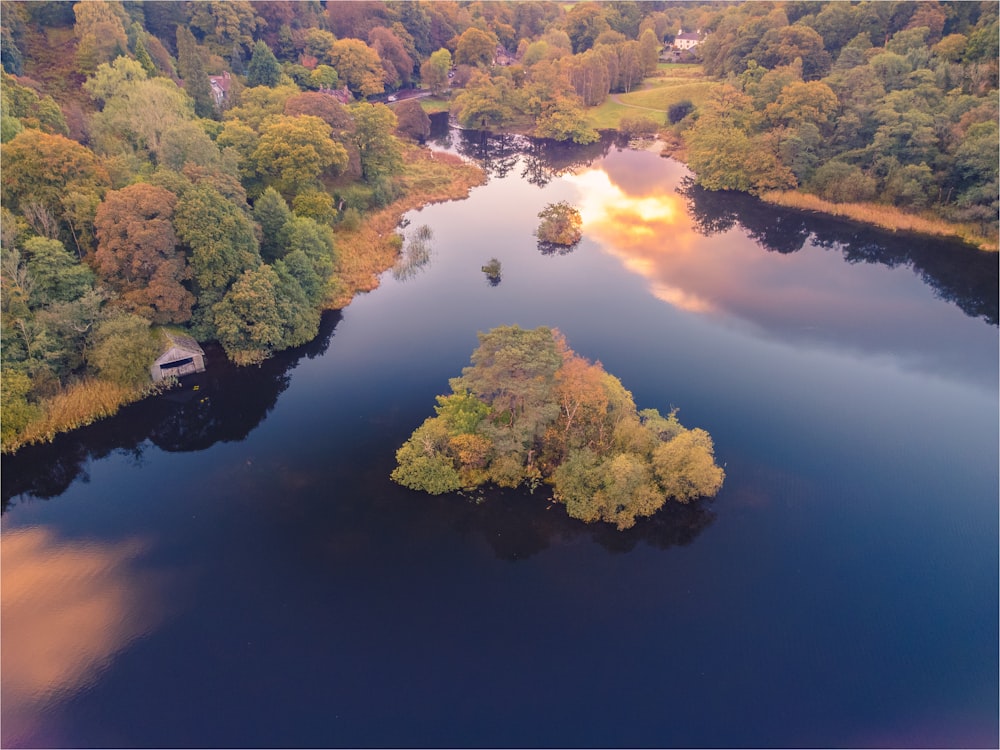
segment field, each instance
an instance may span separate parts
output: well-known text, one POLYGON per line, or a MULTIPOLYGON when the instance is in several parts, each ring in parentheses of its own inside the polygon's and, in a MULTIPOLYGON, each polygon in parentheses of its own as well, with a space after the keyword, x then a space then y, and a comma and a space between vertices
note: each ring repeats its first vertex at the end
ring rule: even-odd
POLYGON ((715 83, 704 76, 701 65, 661 63, 655 73, 644 81, 640 88, 626 94, 613 94, 600 106, 588 110, 588 124, 597 129, 616 129, 622 117, 628 115, 646 115, 662 123, 670 106, 686 99, 697 106, 701 104, 715 83))

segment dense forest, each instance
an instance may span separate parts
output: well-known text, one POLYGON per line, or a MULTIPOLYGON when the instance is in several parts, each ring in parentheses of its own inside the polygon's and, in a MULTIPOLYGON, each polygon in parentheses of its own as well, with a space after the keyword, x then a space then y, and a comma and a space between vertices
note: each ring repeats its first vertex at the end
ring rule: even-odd
POLYGON ((151 388, 149 367, 162 345, 162 328, 221 344, 234 363, 253 364, 317 336, 320 310, 344 306, 358 288, 359 267, 369 275, 389 268, 393 259, 366 260, 374 230, 364 233, 384 207, 447 197, 439 186, 465 166, 432 158, 417 146, 430 132, 427 112, 448 111, 462 127, 525 132, 538 137, 589 144, 609 122, 598 114, 615 110, 610 126, 675 139, 702 187, 758 193, 796 188, 835 202, 879 202, 975 226, 982 235, 995 237, 997 213, 997 5, 985 2, 758 2, 292 2, 288 0, 33 2, 1 1, 0 135, 2 163, 2 437, 5 451, 106 414, 151 388), (675 66, 667 54, 700 82, 687 95, 638 116, 618 102, 675 66), (701 44, 680 54, 670 51, 679 34, 695 30, 701 44), (414 87, 430 95, 417 101, 401 95, 414 87))

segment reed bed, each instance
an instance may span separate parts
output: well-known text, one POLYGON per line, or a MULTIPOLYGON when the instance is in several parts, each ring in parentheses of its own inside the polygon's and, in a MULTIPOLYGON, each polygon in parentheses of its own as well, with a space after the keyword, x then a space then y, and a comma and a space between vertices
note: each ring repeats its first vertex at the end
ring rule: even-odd
POLYGON ((54 396, 41 402, 41 416, 27 424, 22 432, 1 447, 4 453, 9 453, 29 444, 51 442, 57 434, 82 427, 114 414, 123 406, 141 399, 157 389, 151 385, 147 388, 132 388, 98 379, 86 379, 70 385, 54 396))
POLYGON ((997 236, 987 237, 973 225, 953 223, 931 217, 915 215, 895 207, 866 203, 832 203, 814 195, 797 191, 768 191, 760 195, 761 200, 776 205, 799 210, 819 212, 873 225, 890 230, 958 238, 981 249, 994 252, 998 250, 997 236))

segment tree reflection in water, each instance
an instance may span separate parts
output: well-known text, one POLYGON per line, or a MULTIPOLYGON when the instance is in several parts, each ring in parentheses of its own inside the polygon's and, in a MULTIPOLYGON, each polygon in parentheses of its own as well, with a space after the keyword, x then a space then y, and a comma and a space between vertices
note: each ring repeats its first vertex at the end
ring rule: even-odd
POLYGON ((131 456, 140 463, 147 443, 169 452, 200 451, 220 442, 235 442, 245 439, 273 408, 289 382, 289 373, 303 357, 310 359, 323 355, 327 350, 334 330, 341 317, 340 312, 328 312, 322 316, 319 335, 306 345, 280 353, 257 367, 237 367, 231 364, 218 346, 206 345, 206 372, 184 378, 178 389, 124 408, 118 416, 58 437, 51 444, 28 446, 13 456, 3 456, 0 477, 3 513, 23 496, 47 499, 61 495, 77 478, 88 481, 87 464, 116 452, 131 456))
POLYGON ((430 496, 421 494, 419 500, 426 523, 448 525, 466 535, 481 536, 498 559, 516 561, 527 559, 549 548, 582 540, 589 540, 612 552, 628 552, 643 543, 659 549, 690 544, 716 517, 711 500, 699 500, 686 505, 671 501, 653 516, 638 519, 634 527, 621 531, 606 523, 586 523, 568 516, 564 508, 550 499, 550 490, 543 486, 529 494, 526 490, 504 490, 496 488, 486 490, 480 502, 458 498, 454 495, 430 496))
POLYGON ((832 218, 769 205, 743 193, 707 191, 688 178, 677 191, 685 197, 694 229, 707 237, 739 227, 765 250, 785 254, 797 252, 809 242, 818 247, 841 252, 847 262, 877 264, 892 268, 902 266, 911 268, 940 298, 956 305, 968 316, 982 319, 995 327, 1000 321, 999 309, 998 254, 984 252, 957 241, 950 242, 936 238, 930 241, 915 235, 894 234, 832 218))

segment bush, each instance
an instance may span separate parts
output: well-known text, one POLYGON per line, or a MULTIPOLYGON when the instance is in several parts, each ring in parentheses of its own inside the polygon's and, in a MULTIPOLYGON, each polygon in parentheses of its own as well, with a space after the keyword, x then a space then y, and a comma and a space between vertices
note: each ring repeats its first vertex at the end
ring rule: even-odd
POLYGON ((876 180, 864 174, 860 168, 841 162, 834 161, 823 165, 817 169, 808 185, 809 190, 824 199, 835 203, 864 202, 873 200, 876 195, 876 180))
POLYGON ((356 207, 349 207, 343 212, 340 226, 347 231, 354 231, 361 227, 361 214, 356 207))
POLYGON ((668 123, 673 125, 678 123, 694 111, 694 104, 689 100, 682 100, 672 105, 668 108, 667 117, 668 123))
POLYGON ((618 131, 629 137, 649 137, 655 135, 659 128, 657 122, 648 116, 640 115, 634 116, 628 115, 621 118, 618 128, 618 131))

